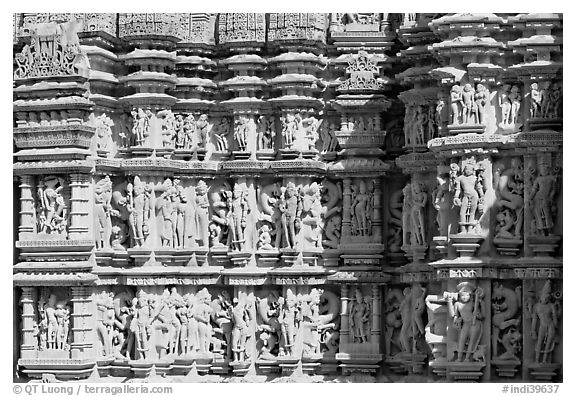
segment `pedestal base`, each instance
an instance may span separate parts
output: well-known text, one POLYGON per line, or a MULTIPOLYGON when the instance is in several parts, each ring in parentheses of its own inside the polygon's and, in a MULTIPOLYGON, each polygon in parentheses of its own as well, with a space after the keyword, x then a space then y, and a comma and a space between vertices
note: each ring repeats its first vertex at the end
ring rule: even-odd
POLYGON ((472 234, 464 233, 450 235, 451 245, 453 246, 460 257, 473 257, 480 246, 480 242, 482 242, 485 238, 484 236, 472 234))
POLYGON ((445 258, 448 256, 449 242, 449 238, 446 236, 435 236, 437 237, 433 237, 433 241, 436 246, 435 245, 435 250, 437 251, 441 258, 445 258))
POLYGON ((528 244, 533 251, 536 256, 541 257, 548 257, 553 256, 556 250, 561 239, 561 236, 550 235, 548 236, 530 236, 527 238, 528 244))
POLYGON ((321 254, 321 256, 323 260, 323 266, 326 267, 337 267, 339 264, 341 250, 337 249, 325 249, 321 254))
POLYGON ((273 150, 259 150, 256 154, 256 156, 258 160, 267 161, 271 161, 275 159, 276 157, 276 152, 273 150))
POLYGON ((380 366, 379 362, 382 362, 382 354, 362 354, 340 353, 336 353, 335 358, 340 362, 339 366, 342 370, 342 374, 346 376, 350 375, 359 374, 375 375, 380 366))
POLYGON ((483 376, 483 372, 486 364, 482 362, 448 362, 446 366, 447 379, 454 381, 473 382, 480 380, 479 379, 483 376))
POLYGON ((213 265, 226 267, 230 263, 230 259, 228 256, 228 247, 223 245, 222 246, 218 246, 210 248, 209 256, 211 260, 213 265))
POLYGON ((499 377, 508 378, 513 378, 519 370, 518 369, 522 363, 518 360, 511 359, 507 360, 499 359, 495 359, 491 361, 492 366, 495 367, 496 372, 499 377))
POLYGON ((260 250, 256 251, 256 259, 258 267, 275 267, 280 259, 280 254, 279 250, 275 249, 269 250, 260 250))
POLYGON ((150 374, 152 370, 153 366, 153 362, 148 360, 134 360, 129 362, 130 367, 134 377, 137 378, 147 378, 150 374))
POLYGON ((560 367, 560 364, 546 363, 533 363, 528 365, 529 373, 530 377, 537 381, 550 381, 557 375, 557 371, 560 367))
POLYGON ((73 380, 86 379, 92 375, 96 365, 96 360, 64 359, 20 359, 18 363, 24 373, 29 377, 35 379, 41 379, 44 374, 50 374, 55 375, 56 379, 64 381, 69 380, 73 380))
POLYGON ((559 118, 545 118, 535 117, 527 119, 527 124, 530 131, 546 129, 561 130, 563 125, 563 120, 559 118))
POLYGON ((298 264, 299 252, 298 250, 291 248, 282 248, 284 249, 280 249, 282 264, 286 266, 293 266, 298 264))
POLYGON ((482 124, 452 124, 447 126, 448 133, 451 135, 466 134, 471 133, 482 134, 486 131, 486 126, 482 124))
POLYGON ((228 252, 228 256, 236 268, 237 267, 245 267, 247 266, 251 256, 251 252, 228 252))
POLYGON ((233 371, 234 376, 244 376, 248 373, 250 366, 251 362, 232 362, 228 364, 232 367, 233 371))
POLYGON ((520 253, 520 248, 523 242, 521 239, 512 239, 498 238, 494 238, 493 242, 499 254, 503 256, 516 256, 520 253))

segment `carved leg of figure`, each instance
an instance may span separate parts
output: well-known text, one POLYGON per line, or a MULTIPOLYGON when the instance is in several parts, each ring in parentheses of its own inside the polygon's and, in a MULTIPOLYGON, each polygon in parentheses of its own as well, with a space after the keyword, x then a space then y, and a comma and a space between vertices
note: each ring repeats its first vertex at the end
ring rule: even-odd
POLYGON ((133 347, 135 340, 135 336, 133 332, 132 331, 128 331, 125 342, 126 346, 126 350, 125 354, 126 358, 131 359, 133 348, 133 347))
POLYGON ((546 330, 546 337, 545 348, 543 356, 543 363, 549 363, 554 346, 555 340, 555 330, 554 325, 549 325, 546 330))
POLYGON ((466 348, 466 342, 470 337, 470 331, 471 325, 467 323, 464 323, 461 330, 460 331, 457 348, 458 357, 458 361, 464 361, 465 354, 466 348))
POLYGON ((295 247, 295 240, 296 240, 295 236, 295 232, 294 219, 290 217, 288 220, 289 231, 289 235, 288 247, 292 248, 295 247))
POLYGON ((479 342, 482 331, 482 323, 478 321, 474 324, 470 326, 470 333, 466 358, 467 361, 472 361, 472 357, 474 353, 478 347, 479 342))

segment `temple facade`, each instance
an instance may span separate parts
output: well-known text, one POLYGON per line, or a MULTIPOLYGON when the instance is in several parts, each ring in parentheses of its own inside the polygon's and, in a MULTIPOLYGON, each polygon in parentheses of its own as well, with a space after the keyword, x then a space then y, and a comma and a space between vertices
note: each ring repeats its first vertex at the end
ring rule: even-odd
POLYGON ((447 381, 562 382, 562 206, 562 36, 562 14, 467 14, 305 13, 76 14, 14 13, 13 123, 15 196, 17 200, 13 278, 15 300, 15 378, 36 379, 120 381, 114 377, 198 381, 317 378, 330 380, 447 381))

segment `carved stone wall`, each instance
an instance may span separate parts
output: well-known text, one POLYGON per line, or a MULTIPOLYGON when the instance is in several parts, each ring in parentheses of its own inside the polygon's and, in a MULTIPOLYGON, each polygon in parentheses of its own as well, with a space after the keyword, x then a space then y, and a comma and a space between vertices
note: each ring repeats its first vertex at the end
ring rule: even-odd
POLYGON ((204 382, 258 381, 265 376, 274 381, 398 381, 561 382, 563 378, 563 209, 562 14, 219 13, 51 14, 14 14, 14 169, 20 204, 13 281, 16 292, 18 376, 27 380, 128 379, 204 382))

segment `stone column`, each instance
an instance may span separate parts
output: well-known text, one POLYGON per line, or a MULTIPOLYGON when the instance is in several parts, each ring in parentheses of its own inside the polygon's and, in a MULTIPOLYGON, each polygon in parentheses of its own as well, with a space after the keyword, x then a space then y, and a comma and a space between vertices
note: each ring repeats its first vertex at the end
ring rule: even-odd
POLYGON ((381 179, 377 177, 374 180, 374 194, 372 226, 372 234, 374 238, 377 243, 385 243, 382 239, 382 202, 381 179))
POLYGON ((88 174, 75 174, 70 175, 71 198, 70 199, 70 214, 69 239, 73 240, 90 239, 88 234, 90 228, 88 223, 89 219, 89 210, 88 206, 89 198, 89 191, 88 174))
POLYGON ((343 201, 342 224, 342 237, 351 237, 351 207, 352 203, 351 178, 348 177, 343 179, 343 201))
POLYGON ((93 341, 90 334, 93 330, 93 326, 90 322, 92 315, 90 311, 91 293, 90 287, 86 286, 71 286, 72 299, 69 301, 73 304, 71 316, 71 323, 72 341, 70 346, 71 354, 71 359, 90 358, 94 358, 94 352, 93 341))
POLYGON ((341 321, 340 338, 342 342, 340 345, 347 344, 351 343, 350 339, 349 324, 348 303, 349 301, 349 286, 344 283, 341 287, 341 321))
POLYGON ((20 301, 22 306, 22 335, 21 354, 21 358, 26 359, 35 357, 36 348, 37 344, 34 339, 34 321, 35 317, 34 310, 34 300, 33 295, 35 287, 27 286, 22 288, 22 293, 20 301))
MULTIPOLYGON (((372 323, 371 342, 374 344, 379 344, 380 341, 381 331, 380 325, 381 321, 381 296, 380 289, 379 285, 375 284, 376 285, 372 285, 372 323)), ((378 353, 380 351, 374 351, 374 353, 378 353)))
POLYGON ((19 236, 19 240, 31 240, 36 233, 35 214, 34 201, 32 189, 33 180, 33 176, 29 175, 21 175, 20 178, 21 183, 20 186, 20 200, 21 206, 20 213, 19 236))
MULTIPOLYGON (((537 158, 535 154, 530 154, 528 155, 524 155, 524 223, 523 231, 524 239, 523 243, 524 251, 524 257, 533 257, 534 253, 529 243, 529 238, 532 234, 532 226, 533 214, 530 208, 530 201, 529 197, 533 187, 533 177, 530 172, 530 168, 533 167, 538 173, 537 164, 537 158)), ((538 175, 536 174, 534 178, 538 175)))

